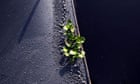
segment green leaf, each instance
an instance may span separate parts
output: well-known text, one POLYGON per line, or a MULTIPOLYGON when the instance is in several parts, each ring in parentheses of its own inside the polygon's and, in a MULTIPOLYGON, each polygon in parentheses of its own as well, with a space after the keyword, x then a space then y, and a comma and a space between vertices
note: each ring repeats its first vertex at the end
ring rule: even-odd
POLYGON ((67 31, 71 28, 72 23, 69 19, 67 23, 66 24, 66 26, 65 24, 63 28, 66 32, 67 31))
POLYGON ((78 52, 74 50, 70 50, 69 53, 71 55, 76 55, 77 53, 78 52))
POLYGON ((76 48, 80 49, 82 47, 81 44, 77 43, 79 44, 76 44, 76 48))
POLYGON ((63 54, 67 57, 71 55, 70 54, 66 52, 63 54))
POLYGON ((70 30, 73 34, 75 30, 75 28, 72 24, 70 30))
POLYGON ((82 50, 81 53, 78 54, 78 58, 84 58, 85 56, 85 51, 82 50))
POLYGON ((81 44, 85 42, 85 38, 81 36, 77 36, 76 38, 76 42, 81 44))
POLYGON ((72 21, 69 19, 68 18, 67 24, 72 24, 72 21))
POLYGON ((71 47, 71 44, 66 41, 68 40, 65 40, 65 44, 67 47, 71 47))
POLYGON ((68 31, 69 27, 69 25, 66 25, 62 28, 66 31, 68 31))
POLYGON ((85 50, 84 52, 82 49, 81 54, 85 56, 85 50))
POLYGON ((68 20, 66 24, 66 26, 65 24, 63 28, 65 31, 69 31, 69 29, 72 33, 76 30, 75 29, 74 25, 73 25, 71 20, 68 20))
POLYGON ((64 53, 68 52, 68 49, 65 47, 64 46, 62 50, 64 53))
POLYGON ((65 25, 63 25, 64 33, 64 34, 66 38, 65 39, 65 47, 63 47, 62 51, 63 49, 63 53, 65 56, 69 56, 69 57, 72 62, 77 58, 84 58, 85 56, 85 51, 82 50, 82 45, 85 41, 85 38, 79 35, 76 35, 75 32, 75 27, 71 20, 69 19, 65 25))

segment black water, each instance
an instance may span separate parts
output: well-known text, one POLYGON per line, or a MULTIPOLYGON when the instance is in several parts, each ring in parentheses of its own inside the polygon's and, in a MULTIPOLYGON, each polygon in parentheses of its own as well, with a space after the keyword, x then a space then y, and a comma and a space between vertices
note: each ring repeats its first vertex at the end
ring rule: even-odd
POLYGON ((95 84, 140 84, 140 0, 76 0, 76 7, 81 34, 85 36, 87 40, 84 46, 87 53, 87 59, 91 76, 92 80, 95 84))

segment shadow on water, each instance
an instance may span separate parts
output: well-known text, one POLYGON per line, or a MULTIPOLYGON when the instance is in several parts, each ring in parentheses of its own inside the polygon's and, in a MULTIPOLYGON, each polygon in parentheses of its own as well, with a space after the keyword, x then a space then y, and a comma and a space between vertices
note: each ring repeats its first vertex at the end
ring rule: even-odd
POLYGON ((29 16, 26 22, 25 21, 25 25, 24 25, 22 30, 18 39, 18 43, 20 43, 23 38, 24 35, 28 27, 28 26, 30 23, 34 14, 37 7, 40 1, 41 0, 37 0, 34 6, 33 7, 33 8, 30 14, 29 15, 29 16))

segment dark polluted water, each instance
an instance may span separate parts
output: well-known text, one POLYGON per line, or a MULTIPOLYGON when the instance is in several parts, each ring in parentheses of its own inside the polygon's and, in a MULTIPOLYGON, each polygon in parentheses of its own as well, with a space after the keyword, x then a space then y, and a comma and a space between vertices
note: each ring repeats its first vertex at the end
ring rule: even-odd
POLYGON ((138 0, 85 0, 75 0, 76 9, 78 21, 80 29, 81 34, 86 37, 86 42, 84 46, 85 49, 87 53, 86 54, 90 73, 91 77, 93 83, 98 84, 140 84, 140 1, 138 0))

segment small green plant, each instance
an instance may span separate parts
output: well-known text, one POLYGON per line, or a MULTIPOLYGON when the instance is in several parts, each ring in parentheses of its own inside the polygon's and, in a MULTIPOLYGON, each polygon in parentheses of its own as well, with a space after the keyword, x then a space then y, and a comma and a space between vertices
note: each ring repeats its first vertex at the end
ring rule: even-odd
POLYGON ((78 58, 84 58, 85 56, 85 52, 82 48, 82 44, 85 42, 85 38, 79 35, 76 35, 75 32, 75 27, 72 22, 71 20, 68 20, 66 24, 63 26, 64 34, 66 37, 64 43, 65 41, 65 45, 62 50, 64 55, 67 57, 69 57, 71 62, 73 62, 78 58))

